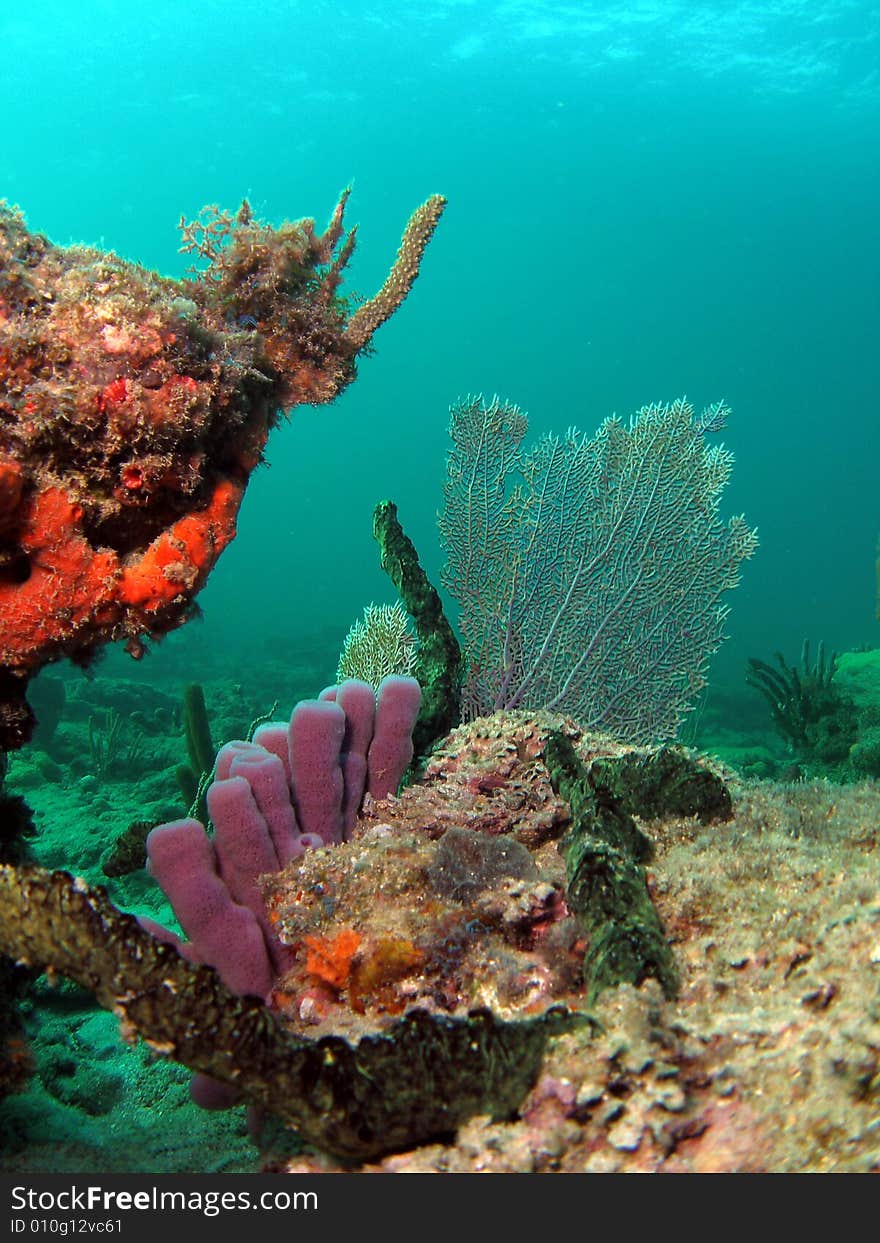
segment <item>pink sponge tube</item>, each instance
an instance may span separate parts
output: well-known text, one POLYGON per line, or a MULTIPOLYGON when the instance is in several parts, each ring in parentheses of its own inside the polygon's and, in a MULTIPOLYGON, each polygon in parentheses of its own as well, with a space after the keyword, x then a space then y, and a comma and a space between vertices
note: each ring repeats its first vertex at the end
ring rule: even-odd
POLYGON ((261 754, 263 749, 252 742, 241 740, 232 740, 223 745, 218 752, 215 762, 213 776, 214 781, 229 778, 232 765, 239 756, 261 754))
POLYGON ((356 822, 367 783, 367 757, 374 730, 376 702, 374 688, 364 681, 350 679, 341 683, 337 689, 336 702, 345 712, 346 726, 342 747, 341 762, 344 784, 343 815, 343 834, 347 841, 356 822))
MULTIPOLYGON (((234 901, 249 910, 260 925, 275 974, 287 969, 292 961, 292 953, 278 941, 270 924, 259 884, 259 877, 277 872, 290 857, 280 862, 267 821, 261 813, 249 780, 243 776, 238 775, 212 783, 207 792, 208 809, 214 826, 214 847, 221 877, 234 901)), ((266 764, 272 759, 281 769, 279 760, 265 755, 266 764)))
POLYGON ((281 759, 283 765, 288 786, 291 780, 289 754, 289 744, 288 735, 289 725, 287 721, 265 723, 255 730, 253 736, 253 744, 258 745, 281 759))
POLYGON ((290 771, 298 823, 303 834, 317 834, 325 844, 340 842, 343 837, 343 818, 342 813, 344 786, 340 757, 346 722, 344 710, 335 703, 316 700, 305 700, 296 705, 291 718, 289 736, 290 771))
POLYGON ((280 758, 260 747, 257 753, 242 753, 235 757, 230 769, 230 777, 243 777, 248 783, 260 814, 266 825, 277 857, 277 868, 282 868, 299 853, 299 831, 291 801, 289 783, 284 764, 280 758))
POLYGON ((421 690, 417 681, 410 677, 391 675, 382 680, 378 689, 374 734, 368 753, 368 791, 374 798, 379 799, 395 793, 413 757, 412 732, 421 702, 421 690))
MULTIPOLYGON (((259 876, 277 871, 306 850, 343 840, 355 822, 366 786, 376 799, 395 792, 413 754, 411 734, 422 696, 414 678, 389 677, 380 684, 377 699, 371 686, 351 679, 322 693, 321 700, 301 702, 294 710, 289 727, 277 723, 260 727, 254 742, 236 741, 220 749, 207 799, 215 834, 213 844, 200 822, 187 818, 156 827, 147 838, 149 869, 169 899, 188 941, 144 919, 144 926, 193 961, 213 965, 232 992, 270 999, 274 980, 288 969, 293 953, 278 940, 269 921, 260 890, 259 876)), ((198 1074, 192 1082, 193 1099, 207 1108, 224 1108, 236 1099, 236 1090, 198 1074)))
POLYGON ((187 818, 156 827, 147 837, 150 869, 168 898, 179 922, 192 945, 187 956, 216 968, 227 986, 238 995, 255 995, 265 999, 271 991, 275 972, 260 924, 251 910, 235 901, 218 872, 217 856, 204 828, 198 821, 187 818))

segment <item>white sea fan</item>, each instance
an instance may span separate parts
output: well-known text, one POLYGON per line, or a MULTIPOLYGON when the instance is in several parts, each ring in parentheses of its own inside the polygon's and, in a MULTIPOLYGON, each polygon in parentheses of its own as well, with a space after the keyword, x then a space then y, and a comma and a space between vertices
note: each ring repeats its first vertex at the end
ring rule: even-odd
POLYGON ((709 657, 721 643, 727 609, 722 596, 739 582, 740 563, 752 555, 758 538, 741 515, 722 521, 717 510, 733 461, 727 448, 707 444, 707 436, 721 430, 729 410, 719 401, 697 416, 686 399, 643 407, 628 421, 608 417, 592 438, 570 427, 564 436, 548 434, 523 450, 528 421, 518 406, 472 396, 452 407, 450 451, 439 532, 449 557, 442 580, 460 604, 460 624, 468 667, 461 703, 466 721, 502 708, 546 709, 571 715, 583 728, 608 731, 631 743, 670 739, 705 683, 709 657))

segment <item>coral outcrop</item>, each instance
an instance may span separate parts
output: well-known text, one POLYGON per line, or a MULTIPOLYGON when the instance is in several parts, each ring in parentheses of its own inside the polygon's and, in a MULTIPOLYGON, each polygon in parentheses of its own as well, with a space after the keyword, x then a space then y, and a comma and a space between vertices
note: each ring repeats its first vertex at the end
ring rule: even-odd
POLYGON ((450 1131, 475 1111, 507 1116, 536 1077, 547 1038, 562 1022, 554 1013, 510 1025, 486 1012, 460 1019, 437 1020, 423 1012, 404 1016, 385 1036, 351 1043, 338 1038, 306 1042, 285 1031, 267 1006, 233 995, 210 968, 195 967, 113 907, 105 895, 64 874, 0 864, 0 946, 35 964, 52 965, 95 993, 100 1003, 118 1015, 125 1038, 144 1037, 155 1051, 239 1089, 247 1098, 268 1108, 319 1146, 342 1157, 362 1157, 450 1131))
POLYGON ((34 722, 24 696, 28 680, 41 666, 64 655, 83 663, 107 640, 126 640, 133 656, 142 653, 144 638, 161 635, 185 621, 217 558, 233 537, 241 498, 279 412, 302 403, 328 403, 354 378, 357 357, 408 293, 445 201, 435 195, 411 218, 390 276, 380 292, 351 315, 338 287, 354 246, 355 231, 344 232, 345 191, 323 233, 309 219, 272 228, 255 220, 246 203, 234 218, 213 208, 183 227, 184 245, 204 266, 185 281, 169 280, 109 253, 82 246, 63 248, 28 230, 21 214, 0 203, 0 747, 12 750, 28 738, 34 722))
MULTIPOLYGON (((235 743, 222 750, 208 801, 216 829, 213 845, 195 821, 180 821, 154 831, 149 844, 151 865, 191 939, 184 956, 213 965, 218 973, 195 970, 109 904, 105 896, 62 873, 0 868, 0 949, 34 965, 53 965, 92 989, 123 1016, 127 1028, 197 1071, 196 1099, 225 1104, 239 1096, 269 1107, 315 1143, 341 1156, 367 1156, 447 1132, 475 1112, 508 1116, 534 1081, 549 1037, 591 1023, 582 982, 584 920, 565 906, 565 867, 556 845, 571 817, 555 793, 541 758, 554 727, 570 732, 584 760, 617 751, 610 739, 583 736, 562 718, 513 713, 455 731, 429 763, 424 785, 409 787, 396 799, 396 782, 374 785, 349 841, 312 834, 304 853, 295 839, 276 849, 285 829, 267 780, 272 760, 286 790, 282 760, 268 751, 255 759, 235 743), (250 949, 264 926, 270 959, 250 949), (231 993, 267 997, 268 1006, 231 993), (259 872, 266 905, 256 901, 259 872)), ((296 755, 316 742, 314 722, 297 738, 297 711, 339 708, 327 701, 299 705, 291 726, 289 755, 293 788, 297 791, 296 755)), ((395 722, 383 719, 380 691, 373 745, 390 746, 395 722)), ((271 748, 278 727, 264 725, 261 737, 271 748)), ((296 818, 314 831, 299 798, 296 818)), ((417 701, 409 704, 407 740, 416 714, 417 701)), ((408 679, 391 679, 391 690, 405 690, 408 679)), ((408 758, 400 752, 396 772, 402 772, 408 758)), ((322 777, 325 805, 332 782, 322 777)), ((163 941, 177 938, 151 925, 163 941)))
MULTIPOLYGON (((729 803, 705 761, 692 779, 668 781, 670 754, 634 751, 549 714, 504 713, 457 728, 431 757, 422 782, 365 808, 349 841, 308 851, 269 883, 268 900, 295 964, 276 988, 276 1009, 231 995, 213 971, 188 963, 71 877, 0 866, 0 949, 79 978, 120 1018, 125 1036, 140 1033, 156 1051, 234 1086, 245 1099, 269 1107, 317 1148, 273 1165, 296 1172, 360 1166, 364 1171, 849 1171, 878 1169, 877 1114, 880 1097, 880 795, 875 782, 839 787, 823 782, 747 783, 727 777, 729 803), (644 881, 674 955, 680 985, 674 998, 654 978, 606 989, 590 1007, 578 976, 592 932, 571 917, 565 862, 557 850, 573 820, 571 805, 555 794, 543 756, 550 730, 569 737, 596 793, 620 800, 652 847, 644 881)), ((142 1151, 116 1165, 129 1125, 129 1113, 114 1118, 100 1169, 147 1168, 142 1151)), ((192 1131, 192 1112, 176 1112, 163 1097, 163 1143, 192 1131)), ((131 1095, 154 1093, 159 1067, 133 1062, 131 1095)), ((35 1162, 70 1159, 67 1138, 62 1155, 40 1147, 35 1162)))

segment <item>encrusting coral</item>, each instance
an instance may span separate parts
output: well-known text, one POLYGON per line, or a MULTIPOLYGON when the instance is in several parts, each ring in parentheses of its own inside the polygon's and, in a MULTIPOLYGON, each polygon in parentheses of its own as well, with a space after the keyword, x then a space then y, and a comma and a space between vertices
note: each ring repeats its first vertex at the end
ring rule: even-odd
POLYGON ((184 248, 208 264, 185 281, 169 280, 109 253, 81 246, 61 248, 27 229, 22 215, 0 202, 0 748, 15 749, 29 737, 34 722, 24 696, 28 680, 43 665, 62 656, 86 663, 96 647, 110 640, 126 640, 132 656, 142 654, 144 637, 161 635, 185 621, 214 563, 233 537, 239 503, 280 411, 302 403, 328 403, 350 383, 373 334, 406 297, 446 200, 435 194, 409 221, 397 259, 383 288, 351 316, 337 289, 354 246, 355 232, 343 233, 344 192, 323 234, 308 219, 274 228, 256 221, 245 203, 235 218, 212 208, 183 228, 184 248))

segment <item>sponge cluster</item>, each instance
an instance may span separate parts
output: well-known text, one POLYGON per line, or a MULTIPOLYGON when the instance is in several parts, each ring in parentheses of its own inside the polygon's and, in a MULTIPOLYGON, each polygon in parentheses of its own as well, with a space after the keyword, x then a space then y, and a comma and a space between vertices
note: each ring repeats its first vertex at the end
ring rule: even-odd
POLYGON ((348 838, 366 793, 378 800, 395 792, 413 756, 412 734, 422 695, 414 678, 394 676, 384 679, 376 692, 369 684, 351 679, 322 692, 318 699, 298 703, 288 723, 263 724, 252 740, 229 742, 219 751, 206 799, 214 836, 196 819, 186 818, 155 827, 147 838, 148 868, 165 893, 188 940, 184 942, 158 925, 149 925, 154 934, 175 944, 191 960, 212 965, 233 992, 268 998, 275 979, 289 966, 290 951, 277 939, 266 912, 259 885, 260 876, 280 870, 307 849, 328 846, 348 838))

